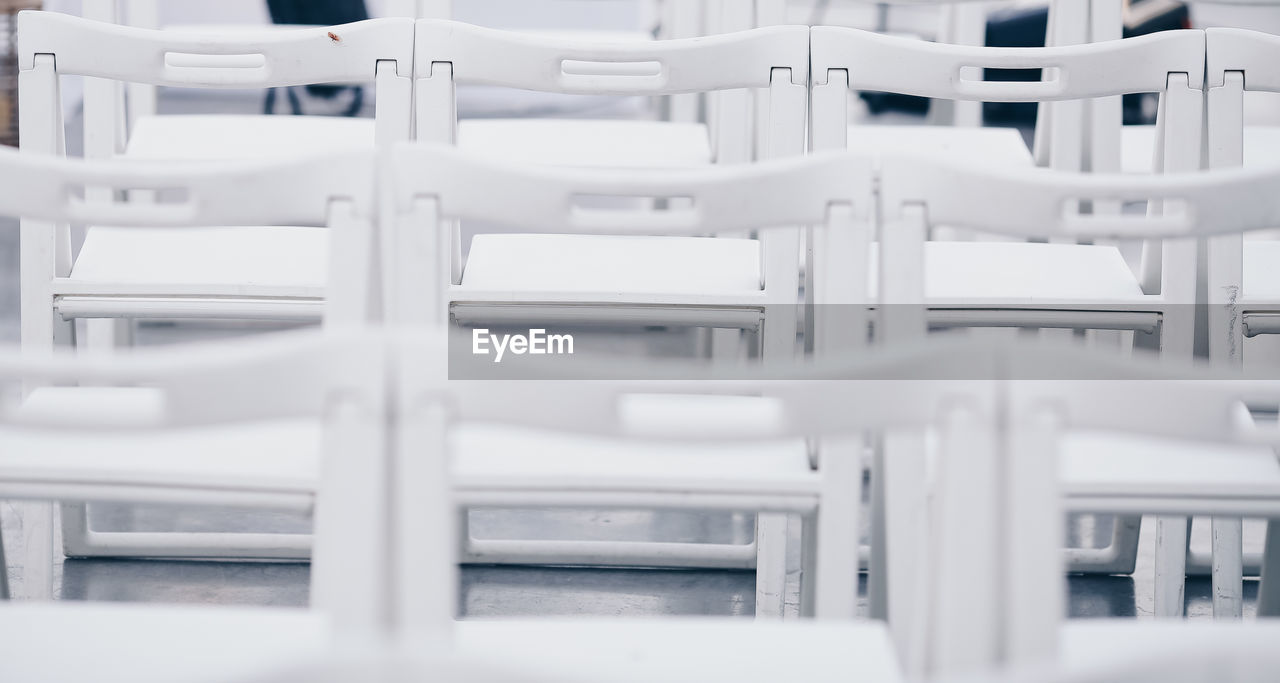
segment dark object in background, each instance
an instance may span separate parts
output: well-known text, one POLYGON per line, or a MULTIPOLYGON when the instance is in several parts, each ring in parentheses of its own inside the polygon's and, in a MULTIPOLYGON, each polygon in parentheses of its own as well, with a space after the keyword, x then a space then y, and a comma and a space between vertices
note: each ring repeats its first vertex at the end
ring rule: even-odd
MULTIPOLYGON (((370 18, 364 0, 266 0, 273 24, 284 24, 329 26, 365 20, 370 18)), ((352 91, 352 103, 341 115, 354 117, 363 106, 363 87, 357 86, 326 84, 305 85, 305 90, 308 95, 327 100, 333 100, 343 92, 352 91)), ((293 88, 286 88, 286 93, 293 114, 303 114, 301 102, 293 88)), ((277 89, 270 89, 264 107, 266 113, 270 114, 274 110, 277 89)))
MULTIPOLYGON (((1044 47, 1047 28, 1048 8, 1012 8, 991 13, 987 23, 986 45, 996 47, 1044 47)), ((1126 22, 1123 33, 1124 38, 1190 27, 1189 9, 1183 4, 1172 0, 1132 0, 1129 13, 1132 24, 1126 22)), ((1033 125, 1036 119, 1037 103, 984 103, 984 120, 1010 125, 1033 125)), ((924 98, 886 93, 861 93, 872 113, 890 110, 917 112, 927 112, 929 100, 924 98)), ((1133 94, 1124 96, 1124 124, 1151 123, 1153 107, 1145 108, 1142 101, 1155 96, 1150 94, 1133 94)), ((1034 81, 1040 78, 1040 70, 1013 70, 987 69, 984 78, 994 81, 1034 81)))

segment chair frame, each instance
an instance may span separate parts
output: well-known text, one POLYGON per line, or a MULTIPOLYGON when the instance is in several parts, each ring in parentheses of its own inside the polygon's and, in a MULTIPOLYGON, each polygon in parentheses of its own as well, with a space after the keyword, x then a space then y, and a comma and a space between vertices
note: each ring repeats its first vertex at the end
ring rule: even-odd
MULTIPOLYGON (((328 324, 338 325, 361 321, 376 286, 373 268, 373 226, 368 214, 373 196, 373 154, 341 154, 286 161, 183 163, 120 161, 78 161, 47 155, 5 152, 0 159, 6 181, 0 201, 3 210, 22 217, 23 248, 49 258, 48 247, 74 222, 178 229, 212 225, 276 225, 321 226, 334 230, 330 296, 325 305, 333 311, 328 324), (179 201, 120 201, 126 191, 175 192, 179 201)), ((299 544, 294 540, 249 534, 147 534, 91 532, 81 517, 63 517, 72 532, 84 535, 72 538, 71 554, 192 556, 277 557, 299 544)), ((29 312, 34 305, 48 307, 48 288, 23 289, 24 316, 28 324, 22 347, 33 354, 50 352, 56 328, 52 314, 45 319, 29 312)), ((24 517, 31 566, 40 566, 51 558, 53 507, 34 504, 24 517)), ((51 576, 35 574, 28 584, 33 594, 49 594, 51 576)))

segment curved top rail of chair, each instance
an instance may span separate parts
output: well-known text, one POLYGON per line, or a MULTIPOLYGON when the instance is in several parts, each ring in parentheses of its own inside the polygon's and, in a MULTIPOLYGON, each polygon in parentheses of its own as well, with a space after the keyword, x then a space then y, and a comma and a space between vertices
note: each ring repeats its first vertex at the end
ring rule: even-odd
POLYGON ((442 216, 492 222, 515 230, 613 234, 643 234, 698 235, 724 230, 745 230, 824 222, 831 204, 849 204, 859 215, 870 215, 873 160, 839 152, 737 165, 720 165, 691 169, 587 169, 517 165, 495 158, 470 155, 446 144, 400 143, 392 151, 392 179, 398 209, 404 212, 415 199, 436 198, 442 216), (671 200, 667 209, 604 209, 583 207, 586 197, 621 197, 671 200), (501 188, 503 199, 496 201, 491 188, 501 188), (775 200, 786 195, 790 201, 775 200))
MULTIPOLYGON (((1225 73, 1229 71, 1240 71, 1245 73, 1245 89, 1253 91, 1280 92, 1280 75, 1275 66, 1280 58, 1280 36, 1255 30, 1232 28, 1206 28, 1207 72, 1209 88, 1223 86, 1225 73)), ((1276 0, 1272 0, 1272 4, 1280 5, 1276 0)))
POLYGON ((982 47, 936 43, 848 28, 819 26, 811 31, 812 66, 815 85, 827 84, 829 70, 847 70, 850 89, 893 92, 941 99, 1019 102, 1077 99, 1165 90, 1170 73, 1187 73, 1188 82, 1199 88, 1204 76, 1205 32, 1198 30, 1168 31, 1127 39, 1057 47, 1029 48, 982 47), (986 81, 982 71, 988 69, 1046 69, 1040 81, 986 81))
POLYGON ((423 19, 417 23, 415 56, 417 78, 432 77, 434 63, 451 63, 455 82, 504 86, 538 91, 605 95, 668 94, 769 86, 773 68, 791 69, 791 83, 804 85, 808 82, 809 28, 804 26, 776 26, 697 38, 621 43, 574 41, 527 33, 486 28, 448 20, 423 19))
POLYGON ((377 61, 396 61, 398 73, 407 77, 412 67, 413 20, 405 18, 380 18, 331 27, 310 27, 267 32, 249 32, 242 36, 147 29, 93 21, 56 12, 23 11, 17 21, 19 68, 24 71, 35 68, 37 54, 53 54, 57 74, 91 76, 163 86, 217 88, 260 88, 331 82, 361 82, 374 80, 377 61))
POLYGON ((896 217, 905 205, 925 206, 929 222, 1029 238, 1100 238, 1133 239, 1169 238, 1238 233, 1280 227, 1280 168, 1228 169, 1171 174, 1096 174, 1045 169, 1013 169, 912 155, 901 155, 882 158, 879 179, 885 219, 896 217), (1161 202, 1164 211, 1155 215, 1114 213, 1086 215, 1075 209, 1079 200, 1119 202, 1161 202))
POLYGON ((357 152, 332 153, 292 159, 194 162, 127 160, 83 160, 0 149, 0 215, 103 225, 172 227, 238 225, 273 225, 324 226, 327 222, 331 201, 350 200, 358 210, 370 210, 373 193, 373 154, 357 152), (97 198, 88 188, 108 188, 113 196, 131 190, 156 191, 157 197, 148 201, 129 201, 97 198))
POLYGON ((385 368, 385 336, 370 331, 293 331, 263 335, 245 340, 194 343, 169 347, 90 352, 52 351, 41 353, 20 350, 0 351, 0 382, 85 383, 100 386, 128 386, 155 389, 156 406, 153 414, 139 416, 141 421, 121 424, 116 414, 51 413, 9 404, 0 409, 0 422, 31 428, 63 430, 146 429, 319 416, 340 400, 370 406, 379 399, 385 368))
MULTIPOLYGON (((987 392, 999 381, 1023 388, 1031 399, 1018 405, 1059 407, 1053 400, 1034 400, 1066 391, 1087 409, 1072 419, 1097 426, 1124 427, 1114 421, 1133 412, 1113 400, 1108 411, 1088 404, 1088 396, 1110 392, 1133 400, 1135 391, 1169 391, 1170 398, 1184 396, 1199 414, 1178 427, 1178 436, 1221 438, 1229 426, 1240 442, 1280 444, 1280 430, 1242 430, 1236 422, 1241 401, 1280 404, 1280 381, 1249 381, 1241 371, 1172 361, 1149 352, 1127 358, 1061 343, 1021 340, 980 340, 933 337, 905 344, 825 357, 805 363, 733 368, 688 362, 620 362, 615 358, 545 358, 511 367, 488 364, 490 375, 476 374, 476 381, 454 380, 443 392, 430 383, 439 367, 415 351, 411 342, 399 354, 400 377, 424 399, 447 393, 455 415, 465 419, 613 436, 641 433, 648 438, 717 439, 846 436, 894 427, 921 428, 935 422, 941 411, 961 406, 980 412, 989 411, 987 392), (769 397, 773 404, 749 406, 749 420, 700 415, 697 404, 682 403, 667 422, 639 424, 628 421, 628 400, 641 396, 731 395, 769 397)), ((1134 429, 1168 434, 1168 424, 1154 421, 1134 429)))
POLYGON ((925 428, 947 407, 964 406, 989 415, 989 376, 974 369, 991 365, 997 357, 971 341, 926 342, 813 363, 731 369, 694 361, 652 361, 602 356, 540 357, 539 362, 495 367, 491 375, 482 372, 441 385, 440 361, 422 355, 411 336, 401 338, 396 373, 408 406, 444 401, 455 419, 612 437, 639 437, 652 440, 729 441, 859 435, 892 427, 925 428), (709 396, 745 400, 726 411, 723 402, 704 402, 709 396))

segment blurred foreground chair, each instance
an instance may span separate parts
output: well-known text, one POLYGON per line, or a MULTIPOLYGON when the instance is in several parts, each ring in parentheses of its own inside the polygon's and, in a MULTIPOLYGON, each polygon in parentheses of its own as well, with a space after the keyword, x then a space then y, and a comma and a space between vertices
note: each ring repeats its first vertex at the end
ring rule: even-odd
MULTIPOLYGON (((247 226, 211 229, 234 231, 250 239, 277 230, 300 233, 332 231, 332 249, 324 258, 331 259, 328 306, 333 323, 361 322, 375 294, 372 223, 368 216, 373 190, 373 154, 322 155, 292 160, 187 163, 126 161, 85 162, 9 151, 0 155, 0 171, 5 179, 0 194, 0 212, 22 217, 25 264, 65 264, 69 249, 67 224, 82 222, 121 227, 118 234, 127 237, 130 230, 145 230, 157 240, 207 231, 206 226, 247 226), (153 194, 150 201, 118 200, 126 192, 153 194), (285 228, 253 227, 263 225, 302 226, 285 228)), ((307 540, 282 536, 100 533, 90 530, 83 507, 64 511, 64 542, 70 555, 282 557, 305 553, 307 540)), ((42 269, 32 266, 23 285, 24 349, 33 354, 49 353, 55 331, 70 336, 72 330, 57 318, 63 296, 84 290, 69 277, 34 278, 42 269)), ((35 507, 25 515, 30 559, 27 584, 32 594, 48 594, 52 509, 35 507)), ((124 419, 136 408, 145 416, 148 408, 126 397, 117 404, 108 395, 84 405, 80 390, 34 389, 27 398, 29 404, 52 412, 88 410, 95 405, 124 419)), ((81 457, 92 463, 99 457, 90 443, 84 443, 81 457)), ((203 453, 216 457, 222 452, 211 444, 203 453)), ((92 289, 94 295, 119 290, 92 289)), ((187 455, 179 452, 166 454, 179 459, 187 455)))
MULTIPOLYGON (((795 225, 818 223, 864 243, 870 240, 872 193, 870 161, 842 155, 734 166, 662 171, 657 169, 599 170, 521 166, 470 156, 446 146, 415 143, 398 147, 384 176, 395 184, 381 210, 388 322, 444 327, 450 318, 550 325, 605 319, 631 324, 685 323, 754 326, 777 341, 779 348, 765 351, 766 362, 788 362, 782 338, 795 338, 794 259, 761 263, 776 232, 791 240, 795 225), (511 292, 529 285, 494 263, 468 263, 468 273, 490 286, 450 283, 448 275, 457 250, 448 226, 459 220, 475 220, 537 234, 507 234, 513 246, 538 240, 558 245, 572 239, 608 245, 617 258, 637 259, 637 246, 647 244, 662 260, 634 264, 656 277, 654 289, 627 291, 603 263, 591 266, 590 274, 616 280, 591 289, 562 261, 535 262, 517 250, 549 285, 517 298, 511 292), (642 204, 629 208, 600 209, 582 205, 582 197, 621 196, 648 199, 681 198, 680 204, 642 204), (713 283, 701 270, 731 256, 751 275, 713 283), (698 237, 724 231, 759 231, 759 240, 698 237), (544 321, 525 311, 537 307, 560 307, 559 317, 544 321), (491 188, 502 188, 504 201, 493 201, 491 188), (462 317, 464 306, 480 310, 462 317), (683 254, 677 269, 672 254, 683 254)), ((757 613, 779 614, 785 573, 786 518, 765 510, 757 524, 757 542, 749 545, 472 539, 464 535, 468 559, 484 562, 732 567, 757 569, 757 613)), ((639 476, 669 471, 670 456, 631 446, 586 459, 587 444, 561 439, 532 439, 520 433, 473 432, 474 447, 460 450, 464 465, 474 455, 496 475, 503 469, 485 453, 509 453, 508 465, 570 480, 592 476, 596 469, 639 476)), ((805 443, 759 444, 744 476, 812 477, 805 443)), ((734 420, 749 426, 756 409, 749 400, 710 401, 687 409, 710 420, 734 420)), ((735 471, 733 453, 700 452, 690 448, 686 464, 711 482, 735 471)), ((473 347, 464 344, 449 362, 467 358, 473 347)))

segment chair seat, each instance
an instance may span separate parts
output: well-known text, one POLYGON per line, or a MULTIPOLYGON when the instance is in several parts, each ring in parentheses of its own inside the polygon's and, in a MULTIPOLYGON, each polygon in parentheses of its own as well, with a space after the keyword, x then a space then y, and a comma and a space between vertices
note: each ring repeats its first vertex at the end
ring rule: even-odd
POLYGON ((501 158, 511 162, 583 167, 675 168, 710 164, 713 159, 708 131, 703 124, 624 120, 521 119, 468 119, 458 123, 458 146, 465 151, 501 158))
POLYGON ((849 150, 867 154, 879 155, 898 152, 919 153, 929 155, 954 155, 963 159, 1003 165, 1026 166, 1034 165, 1034 159, 1018 129, 993 127, 968 128, 948 126, 856 125, 848 127, 847 146, 849 150))
MULTIPOLYGON (((991 305, 995 303, 1028 304, 1056 302, 1120 302, 1140 300, 1144 296, 1136 278, 1117 249, 1106 246, 1007 242, 931 242, 925 244, 926 294, 931 303, 991 305)), ((873 261, 870 268, 870 285, 873 295, 878 294, 878 264, 873 261)))
POLYGON ((1247 303, 1251 301, 1280 303, 1280 268, 1276 268, 1280 260, 1280 240, 1261 239, 1245 241, 1243 251, 1243 268, 1244 290, 1241 300, 1247 303))
POLYGON ((374 145, 374 119, 328 116, 241 115, 163 115, 141 117, 134 126, 125 153, 128 157, 146 159, 193 159, 197 160, 283 157, 332 153, 350 150, 372 150, 374 145))
POLYGON ((758 241, 743 239, 636 236, 486 234, 474 236, 463 275, 461 290, 529 292, 557 291, 570 292, 660 294, 686 293, 712 295, 741 294, 761 291, 761 255, 758 241))
MULTIPOLYGON (((901 680, 892 644, 882 624, 863 622, 756 622, 738 619, 696 618, 641 619, 550 618, 542 619, 456 621, 454 652, 472 661, 491 662, 496 651, 514 672, 528 673, 534 680, 580 680, 584 672, 626 674, 626 680, 697 681, 726 679, 753 681, 801 680, 812 681, 866 680, 890 683, 901 680)), ((332 630, 327 619, 317 613, 293 609, 54 602, 13 604, 0 611, 0 670, 7 680, 28 682, 93 680, 98 682, 163 683, 246 681, 324 662, 335 655, 332 630), (76 656, 58 656, 59 652, 74 652, 76 656)))
MULTIPOLYGON (((1123 126, 1122 133, 1122 170, 1127 173, 1152 173, 1154 166, 1155 126, 1135 126, 1123 126)), ((1243 159, 1245 167, 1263 167, 1274 165, 1274 161, 1280 153, 1280 126, 1250 125, 1244 128, 1244 152, 1243 159)))
POLYGON ((1213 444, 1202 445, 1185 441, 1142 436, 1091 432, 1072 432, 1065 435, 1061 443, 1059 466, 1068 498, 1089 499, 1091 506, 1119 505, 1115 511, 1171 504, 1182 507, 1178 510, 1145 509, 1146 512, 1194 512, 1189 506, 1201 505, 1224 512, 1231 506, 1246 501, 1280 512, 1280 461, 1270 448, 1213 444))
POLYGON ((267 227, 223 227, 178 229, 93 227, 87 231, 84 244, 67 281, 60 289, 67 291, 86 291, 86 285, 127 285, 134 291, 149 285, 161 286, 161 293, 187 293, 173 286, 193 288, 202 293, 241 296, 262 294, 319 298, 323 296, 328 265, 328 235, 325 229, 271 226, 267 227))

